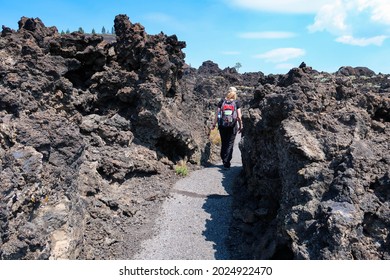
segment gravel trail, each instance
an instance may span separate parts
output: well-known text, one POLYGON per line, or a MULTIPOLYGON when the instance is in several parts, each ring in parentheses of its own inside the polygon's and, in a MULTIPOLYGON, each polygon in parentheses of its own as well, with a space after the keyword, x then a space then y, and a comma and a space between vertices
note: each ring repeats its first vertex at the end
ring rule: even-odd
POLYGON ((192 172, 189 176, 182 179, 173 186, 170 197, 163 203, 161 215, 157 220, 155 228, 155 235, 150 239, 143 241, 141 251, 135 255, 135 259, 145 260, 229 260, 230 256, 226 241, 229 233, 229 229, 232 213, 232 197, 231 193, 234 180, 242 170, 241 155, 238 146, 241 135, 237 135, 233 154, 232 167, 228 170, 224 170, 221 163, 213 166, 192 172))

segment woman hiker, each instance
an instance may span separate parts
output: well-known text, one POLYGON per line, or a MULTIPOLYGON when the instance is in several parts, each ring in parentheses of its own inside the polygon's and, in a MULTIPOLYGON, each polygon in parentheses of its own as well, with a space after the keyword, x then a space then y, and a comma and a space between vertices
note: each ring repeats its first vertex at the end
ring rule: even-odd
POLYGON ((213 130, 218 122, 218 127, 221 139, 221 151, 220 155, 225 169, 229 169, 231 164, 230 162, 232 158, 233 150, 234 143, 237 132, 240 134, 243 128, 242 122, 241 105, 240 100, 237 100, 237 89, 234 87, 230 87, 225 97, 220 100, 218 104, 214 120, 211 129, 213 130))

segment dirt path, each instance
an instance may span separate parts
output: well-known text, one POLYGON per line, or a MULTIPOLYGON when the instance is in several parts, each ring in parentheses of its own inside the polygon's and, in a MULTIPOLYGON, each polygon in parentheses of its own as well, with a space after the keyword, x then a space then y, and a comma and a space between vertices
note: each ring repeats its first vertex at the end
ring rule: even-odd
POLYGON ((232 185, 242 168, 241 157, 238 144, 241 137, 237 136, 234 149, 232 167, 228 170, 224 170, 220 164, 193 172, 187 177, 177 182, 173 187, 171 197, 164 202, 161 215, 157 220, 155 228, 155 235, 150 239, 143 241, 141 252, 135 256, 135 259, 150 260, 184 260, 231 259, 226 242, 228 236, 232 213, 232 185))

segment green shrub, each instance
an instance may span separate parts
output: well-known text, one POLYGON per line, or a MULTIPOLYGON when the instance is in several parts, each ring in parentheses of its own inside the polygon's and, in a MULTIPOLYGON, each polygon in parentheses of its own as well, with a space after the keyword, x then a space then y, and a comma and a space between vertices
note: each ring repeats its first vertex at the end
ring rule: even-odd
POLYGON ((187 176, 188 174, 188 168, 185 160, 180 160, 175 166, 175 170, 176 174, 183 176, 187 176))

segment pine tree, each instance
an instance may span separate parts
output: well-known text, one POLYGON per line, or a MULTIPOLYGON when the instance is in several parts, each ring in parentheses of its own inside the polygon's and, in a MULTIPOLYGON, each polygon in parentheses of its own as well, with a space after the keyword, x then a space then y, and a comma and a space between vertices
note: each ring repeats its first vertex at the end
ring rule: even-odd
POLYGON ((96 32, 94 28, 92 30, 92 34, 94 34, 95 36, 96 32))
POLYGON ((78 32, 82 33, 83 35, 84 33, 84 31, 82 27, 79 27, 78 32))
POLYGON ((66 31, 66 34, 70 34, 70 30, 68 28, 66 31))
POLYGON ((106 30, 104 26, 102 28, 102 34, 106 34, 106 30))
POLYGON ((239 62, 238 61, 234 67, 237 71, 238 73, 239 70, 242 66, 243 65, 239 62))

